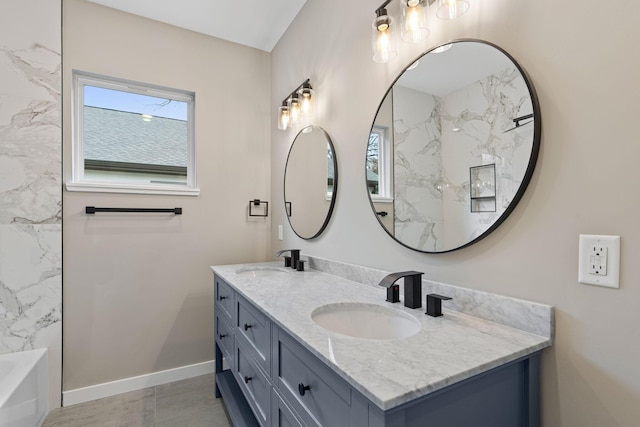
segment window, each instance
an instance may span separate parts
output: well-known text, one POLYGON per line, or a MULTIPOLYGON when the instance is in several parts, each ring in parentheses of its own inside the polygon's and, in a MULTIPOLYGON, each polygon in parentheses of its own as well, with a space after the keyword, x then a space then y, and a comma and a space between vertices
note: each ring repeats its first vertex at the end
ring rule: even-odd
POLYGON ((366 172, 367 185, 370 195, 374 201, 384 201, 392 198, 391 190, 391 166, 390 143, 388 137, 388 128, 380 126, 373 126, 370 134, 367 152, 366 172))
POLYGON ((74 71, 73 75, 74 107, 72 182, 65 185, 69 191, 84 191, 129 192, 156 194, 198 194, 195 181, 194 124, 194 93, 74 71))

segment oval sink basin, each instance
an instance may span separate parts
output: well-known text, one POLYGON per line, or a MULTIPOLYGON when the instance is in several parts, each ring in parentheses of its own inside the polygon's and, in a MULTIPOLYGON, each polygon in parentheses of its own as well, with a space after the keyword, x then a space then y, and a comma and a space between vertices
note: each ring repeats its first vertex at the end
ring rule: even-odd
POLYGON ((411 316, 398 310, 373 304, 357 303, 336 303, 319 307, 311 313, 312 320, 325 329, 340 334, 353 337, 369 339, 396 339, 409 337, 417 333, 421 328, 420 322, 411 316))
POLYGON ((248 267, 236 271, 236 275, 248 277, 275 277, 279 276, 283 274, 288 274, 289 272, 287 269, 274 267, 248 267))

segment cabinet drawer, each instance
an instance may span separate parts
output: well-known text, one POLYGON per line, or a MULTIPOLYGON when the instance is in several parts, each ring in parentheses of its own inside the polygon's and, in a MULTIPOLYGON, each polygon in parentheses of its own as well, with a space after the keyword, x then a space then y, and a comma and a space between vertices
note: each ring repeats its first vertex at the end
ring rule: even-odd
POLYGON ((271 399, 272 403, 271 412, 271 427, 302 427, 304 426, 289 406, 280 396, 275 389, 273 389, 271 399))
POLYGON ((246 347, 238 342, 235 347, 235 360, 236 358, 235 372, 237 380, 246 397, 249 404, 252 408, 256 417, 263 426, 267 424, 269 416, 271 389, 271 385, 262 371, 252 357, 246 347))
POLYGON ((229 285, 222 279, 215 275, 215 309, 220 312, 227 316, 228 320, 233 323, 233 318, 235 293, 229 285))
POLYGON ((233 329, 230 323, 224 317, 216 313, 215 326, 215 340, 220 348, 230 367, 233 367, 234 353, 234 338, 233 329))
POLYGON ((271 329, 271 323, 263 313, 258 310, 244 298, 238 295, 236 303, 237 305, 237 325, 238 335, 244 337, 248 343, 250 343, 262 368, 268 373, 270 372, 270 351, 271 329))
POLYGON ((274 366, 274 374, 280 391, 293 407, 305 424, 312 426, 319 426, 336 427, 350 425, 351 387, 319 360, 282 331, 278 330, 278 335, 275 345, 277 345, 274 366))

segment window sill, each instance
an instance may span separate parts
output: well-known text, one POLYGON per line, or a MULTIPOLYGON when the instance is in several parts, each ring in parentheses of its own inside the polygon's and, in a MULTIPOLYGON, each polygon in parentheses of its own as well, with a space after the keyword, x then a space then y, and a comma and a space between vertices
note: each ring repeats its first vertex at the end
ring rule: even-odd
POLYGON ((112 193, 135 194, 162 195, 193 196, 199 196, 200 192, 199 188, 190 189, 186 188, 175 188, 163 186, 147 186, 125 185, 96 183, 66 183, 65 186, 66 190, 70 192, 91 192, 112 193))
POLYGON ((394 202, 394 198, 390 197, 372 196, 370 194, 370 198, 373 203, 392 203, 394 202))

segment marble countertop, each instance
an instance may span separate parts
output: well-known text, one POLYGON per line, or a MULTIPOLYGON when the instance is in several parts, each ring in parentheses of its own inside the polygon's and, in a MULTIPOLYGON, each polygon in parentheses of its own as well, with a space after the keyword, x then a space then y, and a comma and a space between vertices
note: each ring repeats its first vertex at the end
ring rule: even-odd
POLYGON ((283 268, 281 262, 272 263, 227 265, 211 267, 213 271, 234 286, 239 293, 264 311, 271 320, 295 338, 382 410, 387 410, 478 374, 533 353, 551 345, 552 338, 535 334, 448 309, 443 302, 443 317, 435 318, 425 315, 425 308, 408 309, 401 303, 392 304, 385 301, 386 289, 357 282, 316 270, 300 272, 283 268), (380 340, 353 338, 328 331, 315 323, 310 314, 317 308, 327 304, 358 302, 394 308, 412 316, 423 325, 417 334, 402 339, 380 340), (273 270, 254 277, 249 271, 254 269, 273 270))

